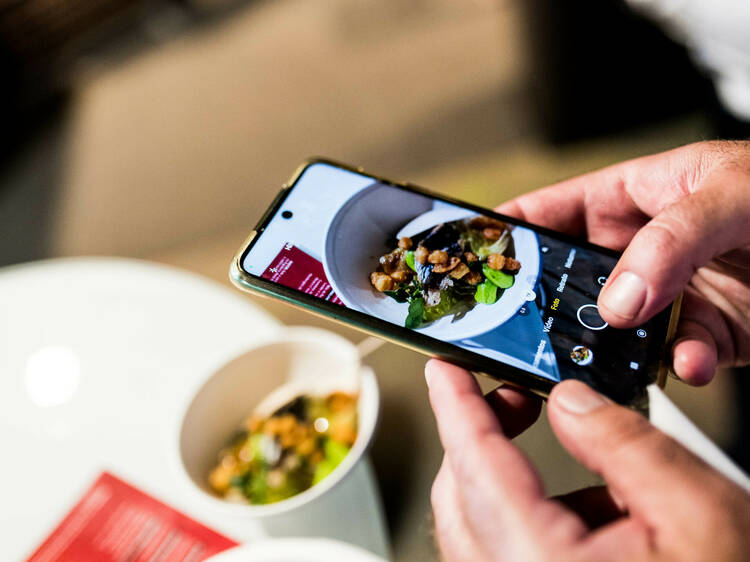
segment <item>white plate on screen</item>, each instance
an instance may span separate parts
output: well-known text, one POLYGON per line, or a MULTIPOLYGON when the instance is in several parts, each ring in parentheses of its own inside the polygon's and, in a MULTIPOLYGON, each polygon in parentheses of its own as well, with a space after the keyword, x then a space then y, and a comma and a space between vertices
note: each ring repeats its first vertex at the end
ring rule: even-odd
MULTIPOLYGON (((400 232, 420 232, 447 220, 457 220, 475 214, 454 205, 434 201, 423 195, 382 184, 374 184, 351 197, 334 216, 328 227, 323 255, 323 262, 327 277, 335 292, 347 306, 402 326, 407 315, 408 304, 397 302, 373 289, 369 280, 370 273, 376 269, 378 257, 392 250, 386 243, 400 232)), ((532 293, 539 274, 540 258, 536 232, 516 226, 512 232, 516 258, 523 264, 514 285, 505 291, 494 305, 477 305, 462 318, 444 317, 416 331, 445 341, 454 341, 470 338, 493 330, 515 315, 532 293)))

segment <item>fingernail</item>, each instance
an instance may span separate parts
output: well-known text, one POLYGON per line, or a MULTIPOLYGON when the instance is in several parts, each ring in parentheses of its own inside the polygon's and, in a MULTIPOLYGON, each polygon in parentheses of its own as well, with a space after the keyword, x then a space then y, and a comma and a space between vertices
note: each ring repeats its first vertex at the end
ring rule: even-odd
POLYGON ((579 415, 588 413, 609 403, 607 399, 582 382, 575 381, 571 381, 560 385, 555 389, 554 398, 555 402, 562 408, 570 413, 579 415))
POLYGON ((607 309, 624 318, 629 319, 635 318, 643 305, 646 297, 646 285, 642 278, 634 273, 626 271, 617 276, 611 285, 605 289, 601 296, 602 303, 607 309))

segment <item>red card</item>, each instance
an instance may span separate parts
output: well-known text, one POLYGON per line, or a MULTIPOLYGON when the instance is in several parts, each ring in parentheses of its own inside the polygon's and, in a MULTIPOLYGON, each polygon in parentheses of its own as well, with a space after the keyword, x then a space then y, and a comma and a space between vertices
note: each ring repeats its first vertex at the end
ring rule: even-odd
POLYGON ((331 286, 327 279, 321 262, 296 247, 291 243, 286 243, 266 270, 262 273, 261 277, 282 285, 299 290, 311 295, 340 305, 344 304, 333 291, 331 286))
POLYGON ((73 562, 94 560, 98 562, 193 561, 201 560, 236 545, 235 541, 219 534, 108 473, 104 472, 59 525, 28 560, 34 562, 73 562))

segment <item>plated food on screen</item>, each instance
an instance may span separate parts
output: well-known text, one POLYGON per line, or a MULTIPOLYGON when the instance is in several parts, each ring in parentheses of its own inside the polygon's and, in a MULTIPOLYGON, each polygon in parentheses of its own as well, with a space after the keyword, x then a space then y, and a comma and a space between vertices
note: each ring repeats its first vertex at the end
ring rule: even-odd
POLYGON ((578 345, 573 348, 570 353, 571 360, 575 363, 581 366, 585 366, 591 364, 593 360, 593 352, 587 347, 582 345, 578 345))
POLYGON ((502 298, 503 292, 513 286, 522 264, 515 258, 510 226, 499 220, 479 214, 471 218, 443 223, 411 237, 403 237, 393 244, 394 249, 378 258, 375 270, 370 273, 370 282, 374 290, 401 303, 408 303, 404 323, 407 328, 418 329, 446 316, 462 317, 476 306, 491 306, 502 298))
POLYGON ((231 502, 251 504, 269 504, 289 498, 310 488, 328 476, 348 454, 357 437, 357 395, 345 392, 335 392, 320 396, 305 394, 297 396, 267 416, 254 413, 247 418, 243 428, 218 455, 218 462, 209 474, 208 481, 216 493, 231 502))

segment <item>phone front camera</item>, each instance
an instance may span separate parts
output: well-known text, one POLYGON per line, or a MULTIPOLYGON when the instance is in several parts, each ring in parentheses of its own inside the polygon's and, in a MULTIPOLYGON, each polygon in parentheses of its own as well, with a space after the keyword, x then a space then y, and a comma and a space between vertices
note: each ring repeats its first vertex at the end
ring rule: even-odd
POLYGON ((286 210, 282 212, 281 215, 284 219, 288 219, 292 218, 293 214, 291 211, 286 210))

